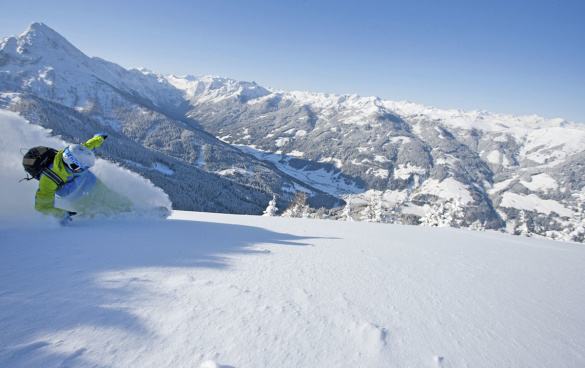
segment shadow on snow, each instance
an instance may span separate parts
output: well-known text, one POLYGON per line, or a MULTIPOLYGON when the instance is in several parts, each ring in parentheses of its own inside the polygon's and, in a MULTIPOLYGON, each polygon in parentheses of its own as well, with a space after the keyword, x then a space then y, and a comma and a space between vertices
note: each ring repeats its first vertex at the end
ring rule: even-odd
MULTIPOLYGON (((109 289, 96 281, 102 274, 140 268, 157 267, 206 268, 225 269, 230 267, 229 255, 238 254, 257 254, 266 252, 252 248, 256 244, 274 244, 304 246, 309 238, 274 232, 258 227, 229 224, 174 220, 162 221, 105 221, 79 222, 72 227, 38 230, 20 229, 0 230, 0 323, 2 327, 0 334, 0 366, 17 366, 23 364, 29 354, 50 344, 42 340, 42 336, 83 326, 113 327, 139 334, 149 332, 140 319, 120 308, 106 308, 108 304, 131 296, 134 290, 130 288, 109 289)), ((85 349, 68 356, 56 356, 51 352, 51 360, 71 361, 84 353, 85 349)))

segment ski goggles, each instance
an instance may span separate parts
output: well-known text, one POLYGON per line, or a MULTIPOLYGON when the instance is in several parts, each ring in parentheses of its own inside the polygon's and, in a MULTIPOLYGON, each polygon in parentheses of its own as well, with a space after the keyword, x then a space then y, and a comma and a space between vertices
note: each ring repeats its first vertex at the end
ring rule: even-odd
POLYGON ((72 171, 76 173, 80 173, 90 168, 88 167, 83 165, 73 157, 73 156, 70 152, 68 146, 64 151, 63 156, 64 154, 67 158, 67 159, 71 161, 71 163, 64 162, 72 171))

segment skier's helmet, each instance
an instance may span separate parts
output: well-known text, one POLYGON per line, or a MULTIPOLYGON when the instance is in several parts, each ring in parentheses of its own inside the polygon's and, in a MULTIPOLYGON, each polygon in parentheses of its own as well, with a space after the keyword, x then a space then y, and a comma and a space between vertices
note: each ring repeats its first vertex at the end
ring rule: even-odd
POLYGON ((75 144, 77 145, 71 145, 66 148, 63 153, 63 161, 66 167, 71 174, 80 174, 91 167, 95 164, 95 158, 94 154, 91 150, 84 146, 75 144))

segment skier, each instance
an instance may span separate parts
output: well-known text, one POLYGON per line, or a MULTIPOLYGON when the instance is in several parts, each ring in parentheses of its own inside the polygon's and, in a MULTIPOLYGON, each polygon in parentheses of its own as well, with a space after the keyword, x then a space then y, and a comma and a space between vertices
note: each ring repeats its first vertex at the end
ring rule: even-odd
POLYGON ((77 213, 55 207, 55 196, 66 199, 72 202, 77 200, 87 194, 95 185, 97 180, 95 175, 89 170, 95 163, 95 157, 93 151, 102 144, 107 137, 107 134, 99 133, 85 143, 81 144, 70 145, 63 150, 58 152, 55 157, 53 163, 48 166, 49 170, 54 173, 63 181, 64 185, 60 188, 56 182, 44 174, 40 176, 39 185, 35 198, 35 209, 39 212, 59 218, 62 225, 67 225, 77 213))

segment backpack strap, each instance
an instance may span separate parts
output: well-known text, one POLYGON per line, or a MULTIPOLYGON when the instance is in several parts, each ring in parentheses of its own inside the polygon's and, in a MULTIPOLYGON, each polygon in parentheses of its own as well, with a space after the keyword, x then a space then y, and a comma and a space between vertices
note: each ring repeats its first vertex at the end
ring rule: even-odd
POLYGON ((46 167, 42 169, 42 173, 48 177, 50 179, 57 184, 57 188, 56 191, 58 191, 62 189, 65 184, 61 178, 55 173, 51 170, 46 167))
POLYGON ((29 181, 34 179, 33 177, 29 177, 28 173, 27 175, 28 176, 24 178, 20 180, 19 179, 19 183, 25 180, 29 181))

